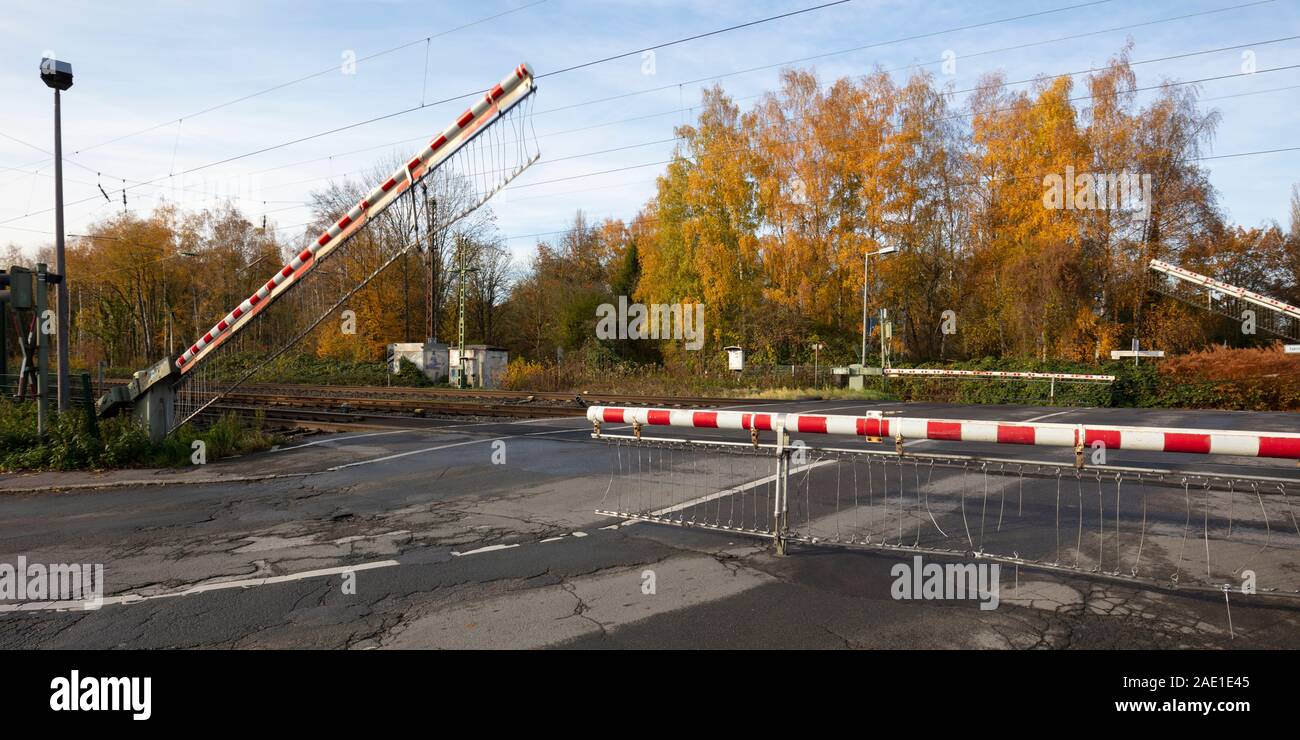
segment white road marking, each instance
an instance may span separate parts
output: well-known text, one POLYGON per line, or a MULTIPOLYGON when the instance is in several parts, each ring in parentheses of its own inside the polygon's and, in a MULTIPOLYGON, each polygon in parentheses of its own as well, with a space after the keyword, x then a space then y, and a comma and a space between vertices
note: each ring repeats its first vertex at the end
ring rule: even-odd
POLYGON ((325 472, 333 472, 358 466, 389 461, 414 455, 432 452, 463 446, 523 437, 570 433, 585 431, 581 427, 572 429, 552 430, 514 435, 507 435, 478 439, 469 440, 399 453, 340 465, 327 468, 325 472))
POLYGON ((520 543, 514 544, 501 544, 488 546, 465 552, 452 551, 451 555, 458 557, 471 555, 495 551, 510 549, 519 547, 520 543))
POLYGON ((294 450, 334 442, 339 442, 372 437, 415 432, 442 432, 487 425, 516 424, 528 424, 568 420, 576 417, 547 417, 541 418, 502 422, 479 422, 431 428, 421 427, 403 428, 399 429, 323 439, 292 446, 275 448, 270 452, 280 452, 294 450))
MULTIPOLYGON (((649 515, 657 517, 685 509, 729 495, 740 493, 776 480, 778 476, 775 474, 763 477, 741 485, 711 493, 686 502, 652 512, 649 515)), ((814 468, 835 463, 837 460, 823 460, 799 466, 791 466, 789 472, 793 474, 814 468)))
POLYGON ((396 434, 411 431, 406 429, 400 429, 398 430, 377 432, 340 437, 333 437, 326 439, 322 439, 293 446, 287 447, 277 447, 270 452, 281 452, 309 447, 323 444, 331 442, 339 442, 363 438, 396 434))
MULTIPOLYGON (((278 576, 224 581, 197 585, 181 590, 148 595, 130 593, 104 598, 101 605, 120 605, 224 590, 239 589, 275 584, 395 566, 400 564, 395 560, 384 560, 352 565, 306 571, 278 576)), ((41 602, 24 602, 16 604, 0 604, 0 613, 54 610, 58 611, 77 610, 86 610, 84 601, 45 601, 41 602)))
POLYGON ((1069 413, 1075 409, 1067 409, 1060 411, 1042 415, 1025 420, 1025 423, 1038 421, 1052 417, 1068 413, 1069 413))

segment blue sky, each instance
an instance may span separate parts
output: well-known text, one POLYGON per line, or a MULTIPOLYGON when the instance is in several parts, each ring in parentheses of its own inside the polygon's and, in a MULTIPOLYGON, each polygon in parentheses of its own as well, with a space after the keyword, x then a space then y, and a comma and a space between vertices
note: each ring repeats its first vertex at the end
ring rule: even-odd
MULTIPOLYGON (((102 2, 16 3, 0 15, 0 245, 14 243, 30 251, 52 240, 54 219, 51 150, 51 93, 38 79, 39 58, 50 51, 73 64, 77 83, 64 97, 65 200, 67 219, 70 234, 121 208, 121 184, 164 176, 433 100, 485 88, 523 60, 540 73, 815 4, 818 0, 688 2, 664 0, 487 0, 471 3, 358 0, 327 2, 102 2), (198 111, 323 70, 324 75, 200 115, 198 111), (345 53, 362 57, 412 41, 419 43, 359 64, 350 76, 340 68, 345 53), (502 13, 501 17, 423 41, 427 37, 502 13)), ((542 160, 492 202, 500 227, 517 256, 530 254, 537 235, 565 228, 579 207, 595 218, 632 216, 653 192, 655 176, 671 152, 672 127, 690 118, 703 84, 681 82, 872 44, 876 46, 800 64, 815 68, 825 83, 882 66, 889 69, 924 63, 959 90, 972 86, 983 72, 1003 70, 1011 81, 1101 66, 1131 37, 1136 61, 1250 43, 1257 71, 1300 63, 1300 42, 1259 43, 1300 33, 1300 2, 1277 0, 1176 21, 1165 18, 1244 5, 1251 0, 1113 1, 964 31, 934 32, 1078 4, 1084 0, 989 2, 856 0, 846 4, 659 50, 650 75, 640 55, 542 79, 536 105, 542 160), (988 50, 1142 23, 1147 25, 984 55, 988 50), (947 50, 956 55, 956 73, 943 76, 939 63, 947 50), (576 104, 633 92, 643 93, 604 103, 576 104)), ((149 211, 161 196, 186 208, 202 208, 231 195, 254 222, 263 216, 286 237, 297 237, 310 215, 304 203, 331 178, 367 171, 381 158, 409 155, 465 107, 462 99, 128 190, 128 208, 149 211)), ((1209 155, 1300 146, 1300 68, 1209 82, 1202 84, 1203 105, 1220 110, 1223 119, 1209 155)), ((1300 151, 1207 161, 1229 220, 1248 225, 1286 218, 1290 186, 1300 180, 1300 151)), ((1139 86, 1241 73, 1243 48, 1136 66, 1139 86)), ((743 109, 776 84, 779 67, 722 78, 743 109)))

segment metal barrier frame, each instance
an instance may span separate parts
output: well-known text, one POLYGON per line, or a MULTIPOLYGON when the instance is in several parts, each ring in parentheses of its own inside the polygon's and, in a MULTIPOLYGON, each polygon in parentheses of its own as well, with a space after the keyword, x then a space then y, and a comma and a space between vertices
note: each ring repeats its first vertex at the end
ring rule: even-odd
MULTIPOLYGON (((777 467, 770 533, 752 528, 702 525, 706 528, 736 532, 771 539, 778 556, 787 554, 789 543, 820 544, 818 539, 790 533, 790 479, 792 454, 800 446, 791 444, 791 425, 795 431, 830 433, 845 427, 858 431, 863 420, 886 421, 875 416, 833 418, 806 414, 754 414, 746 412, 729 412, 591 407, 587 414, 593 425, 592 438, 660 445, 724 449, 734 447, 770 451, 775 458, 777 467), (750 442, 645 436, 642 431, 652 417, 661 425, 719 429, 738 428, 750 431, 750 442), (602 433, 601 424, 607 421, 631 423, 633 434, 602 433), (775 431, 775 442, 760 442, 759 429, 775 431), (719 414, 743 416, 738 427, 731 424, 737 420, 719 414), (710 415, 697 421, 696 414, 710 415), (756 417, 767 417, 761 423, 756 417)), ((1124 429, 1143 436, 1133 438, 1152 444, 1152 434, 1217 434, 1206 430, 1162 430, 1138 427, 1120 428, 1050 425, 1083 432, 1071 437, 1077 461, 1070 463, 944 453, 911 452, 904 449, 901 432, 895 439, 894 450, 841 447, 803 447, 807 452, 862 456, 869 459, 958 462, 1020 466, 1033 469, 1029 474, 1043 477, 1087 470, 1096 474, 1098 482, 1130 476, 1167 486, 1183 485, 1185 492, 1193 481, 1208 490, 1211 482, 1233 483, 1244 480, 1265 484, 1275 484, 1290 507, 1286 486, 1300 486, 1300 478, 1174 470, 1161 468, 1083 464, 1083 445, 1076 441, 1124 429)), ((1040 560, 974 551, 974 557, 1072 575, 1086 575, 1166 588, 1171 584, 1133 574, 1129 577, 1118 572, 1090 571, 1040 560)), ((944 556, 971 556, 973 551, 881 543, 861 545, 875 550, 944 556)), ((648 516, 597 508, 596 513, 632 520, 683 526, 688 523, 661 516, 648 516)), ((1228 588, 1191 584, 1179 585, 1176 573, 1171 586, 1186 590, 1216 592, 1228 588)), ((1219 454, 1249 455, 1240 444, 1227 446, 1232 451, 1219 454)), ((896 420, 902 428, 931 420, 896 420)), ((948 424, 973 424, 998 426, 998 422, 944 422, 948 424)), ((1300 440, 1300 435, 1279 433, 1281 440, 1300 440)), ((1237 435, 1274 436, 1270 433, 1236 432, 1237 435)), ((1299 590, 1278 592, 1287 596, 1300 595, 1299 590)), ((1046 445, 1065 446, 1050 440, 1046 445)), ((1014 445, 1025 442, 1001 440, 1014 445)), ((1129 449, 1151 449, 1131 445, 1129 449)), ((867 438, 882 443, 884 438, 867 438)), ((1265 493, 1255 488, 1257 496, 1265 493)))

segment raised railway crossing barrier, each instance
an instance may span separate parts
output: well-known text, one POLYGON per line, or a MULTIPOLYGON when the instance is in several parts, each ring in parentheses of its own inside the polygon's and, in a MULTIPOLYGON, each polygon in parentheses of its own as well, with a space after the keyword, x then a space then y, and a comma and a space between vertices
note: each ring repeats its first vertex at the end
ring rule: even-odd
POLYGON ((101 413, 113 413, 129 404, 156 440, 207 410, 315 329, 383 271, 424 242, 422 237, 397 246, 387 245, 377 260, 367 258, 360 269, 337 257, 351 246, 351 238, 408 193, 414 202, 414 186, 422 183, 428 215, 428 238, 445 233, 451 226, 486 202, 540 158, 531 124, 531 99, 536 90, 531 69, 523 63, 492 87, 404 164, 345 213, 175 359, 162 360, 146 370, 136 373, 130 385, 106 395, 99 403, 101 413), (213 370, 209 357, 249 335, 243 330, 288 294, 298 300, 301 313, 292 329, 298 332, 277 346, 256 348, 269 354, 232 380, 213 370), (320 272, 314 268, 330 259, 339 269, 320 272), (299 289, 310 280, 308 291, 299 289))
POLYGON ((1239 322, 1244 320, 1243 309, 1262 310, 1262 315, 1257 315, 1255 323, 1258 328, 1285 339, 1300 341, 1300 308, 1252 291, 1228 284, 1160 260, 1151 259, 1148 268, 1165 278, 1152 285, 1156 291, 1197 307, 1205 309, 1239 322))
POLYGON ((1243 472, 1222 473, 1094 464, 1084 453, 1093 441, 1115 449, 1300 458, 1300 434, 1025 423, 606 407, 588 409, 594 436, 609 445, 610 480, 597 512, 626 520, 706 528, 772 539, 782 554, 790 543, 860 547, 893 551, 986 559, 1013 565, 1083 573, 1168 587, 1237 591, 1248 580, 1259 593, 1300 596, 1300 529, 1293 503, 1300 479, 1243 472), (901 443, 921 438, 1074 447, 1074 463, 913 451, 901 443), (690 439, 647 436, 653 426, 748 431, 749 440, 690 439), (893 441, 894 445, 835 444, 834 435, 893 441), (827 445, 812 447, 793 435, 826 434, 827 445))

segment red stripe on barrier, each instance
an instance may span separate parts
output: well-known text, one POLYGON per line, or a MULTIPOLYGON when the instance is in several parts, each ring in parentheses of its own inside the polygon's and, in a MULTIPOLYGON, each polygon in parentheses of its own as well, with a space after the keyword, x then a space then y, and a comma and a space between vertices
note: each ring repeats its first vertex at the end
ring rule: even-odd
POLYGON ((362 209, 367 210, 370 206, 370 202, 366 199, 362 199, 359 204, 362 209))
POLYGON ((741 424, 741 428, 747 430, 751 428, 751 422, 753 414, 748 413, 742 413, 741 424))
POLYGON ((1292 438, 1261 436, 1259 440, 1259 456, 1266 457, 1293 458, 1300 458, 1300 439, 1292 438))
POLYGON ((624 410, 615 408, 604 408, 602 414, 603 421, 609 423, 624 423, 624 410))
POLYGON ((408 171, 413 171, 420 165, 421 161, 419 157, 415 157, 407 163, 406 167, 408 171))
POLYGON ((280 274, 284 277, 287 277, 293 274, 294 270, 291 265, 287 265, 282 269, 280 274))
POLYGON ((501 85, 499 83, 494 86, 490 92, 490 99, 493 100, 499 99, 500 97, 504 95, 504 91, 501 85))
POLYGON ((752 421, 753 427, 762 430, 772 431, 772 418, 770 414, 755 414, 752 421))
POLYGON ((307 262, 312 256, 312 252, 308 249, 304 249, 298 256, 298 259, 302 262, 307 262))
POLYGON ((693 425, 698 428, 718 428, 717 417, 717 412, 694 412, 692 417, 693 425))
POLYGON ((927 421, 927 439, 943 440, 961 441, 961 424, 957 422, 927 421))
POLYGON ((653 425, 670 425, 671 412, 666 410, 649 410, 647 417, 647 423, 653 425))
POLYGON ((888 421, 872 417, 859 417, 856 421, 857 434, 860 436, 883 437, 889 435, 888 426, 888 421))
POLYGON ((827 419, 823 416, 799 416, 797 419, 798 432, 820 433, 824 434, 827 433, 827 419))
POLYGON ((1106 449, 1121 449, 1121 432, 1117 430, 1108 430, 1088 429, 1085 427, 1083 445, 1091 447, 1095 441, 1101 441, 1106 449))
POLYGON ((217 328, 220 331, 225 331, 229 326, 224 319, 218 323, 217 328))
POLYGON ((1164 452, 1179 452, 1205 454, 1210 453, 1211 439, 1209 434, 1197 434, 1166 432, 1164 436, 1164 452))
POLYGON ((236 307, 231 314, 233 318, 238 319, 243 313, 242 307, 236 307))
POLYGON ((207 333, 203 338, 204 343, 209 343, 212 341, 212 337, 211 333, 207 333))
POLYGON ((340 219, 337 223, 340 229, 345 229, 352 223, 352 219, 348 216, 345 215, 344 217, 340 219))
POLYGON ((1034 427, 1027 426, 1007 425, 998 425, 997 430, 997 441, 1001 443, 1031 445, 1035 444, 1035 431, 1034 427))
POLYGON ((446 143, 446 137, 440 134, 431 144, 431 148, 435 151, 446 143))
POLYGON ((330 240, 330 236, 327 231, 319 237, 317 241, 318 245, 323 246, 330 240))
POLYGON ((467 109, 465 112, 457 122, 458 127, 463 128, 467 126, 473 119, 473 115, 472 111, 467 109))
POLYGON ((385 192, 393 188, 396 184, 396 180, 394 178, 390 178, 381 185, 381 190, 385 192))
POLYGON ((250 304, 254 306, 258 304, 262 299, 255 293, 248 298, 250 304))

